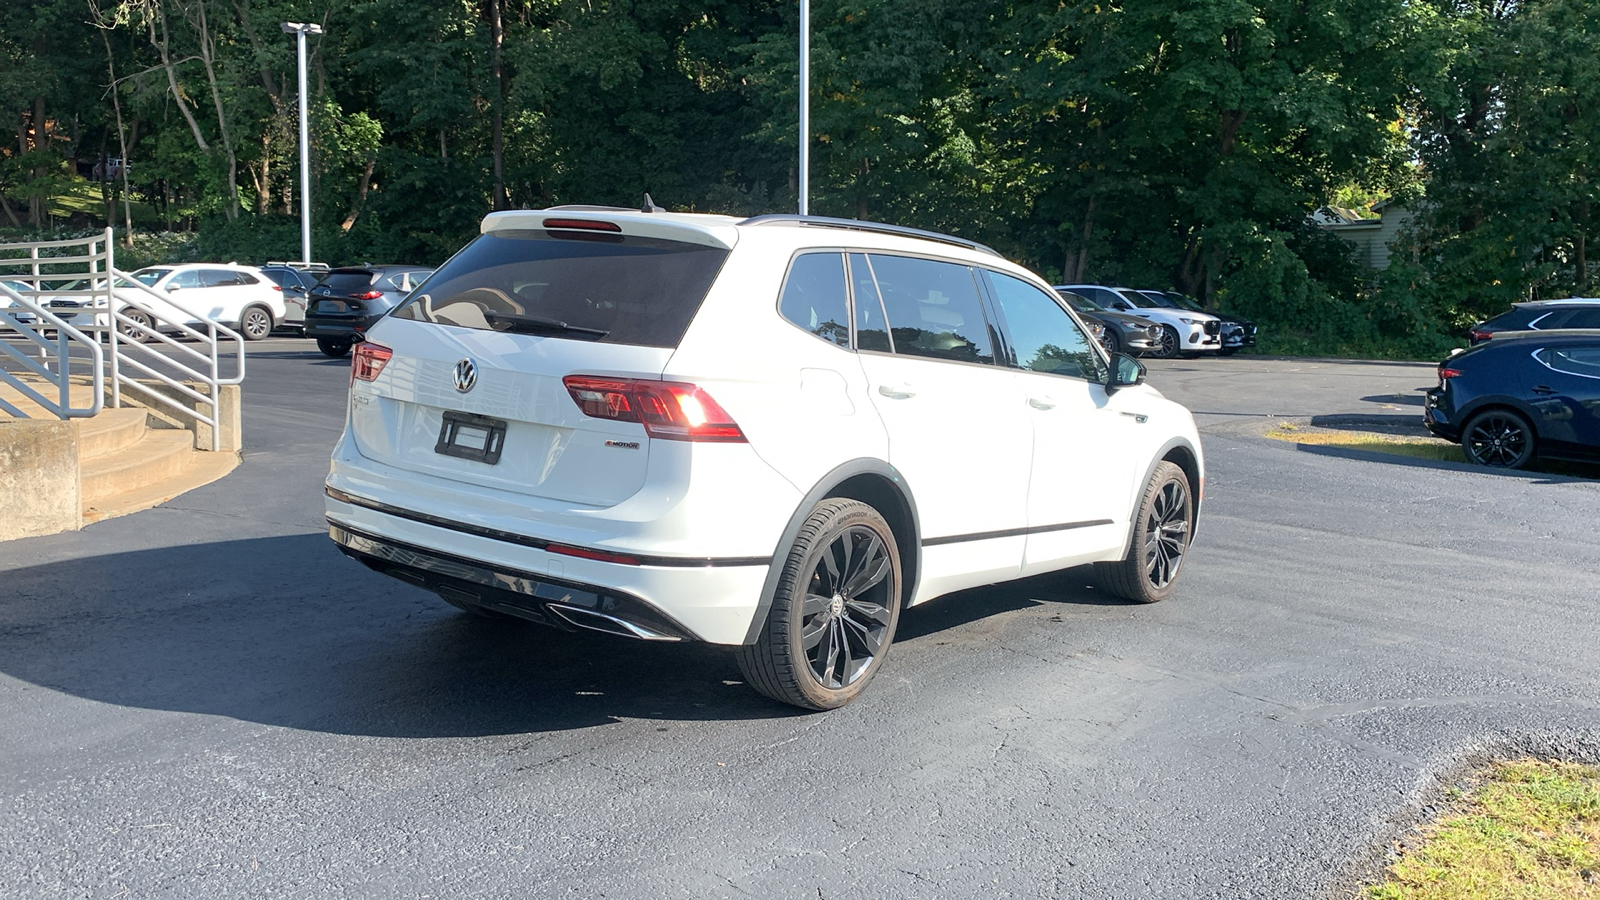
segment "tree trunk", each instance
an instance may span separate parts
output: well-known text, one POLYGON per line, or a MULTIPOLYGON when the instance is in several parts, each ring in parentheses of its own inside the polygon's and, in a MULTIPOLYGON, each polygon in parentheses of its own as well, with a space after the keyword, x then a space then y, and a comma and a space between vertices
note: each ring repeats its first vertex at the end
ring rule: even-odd
MULTIPOLYGON (((47 132, 45 120, 45 97, 41 95, 34 98, 32 125, 33 131, 32 150, 40 154, 33 169, 33 178, 41 181, 50 174, 42 156, 47 146, 47 132)), ((37 229, 45 224, 47 197, 38 194, 36 186, 33 196, 29 198, 30 224, 37 229)))
MULTIPOLYGON (((102 26, 100 32, 107 52, 109 84, 113 102, 121 162, 119 169, 124 225, 124 246, 132 246, 131 202, 128 173, 130 163, 128 149, 129 145, 120 104, 120 94, 114 66, 114 54, 109 39, 108 29, 102 26)), ((100 21, 98 11, 94 9, 96 22, 100 21)))
POLYGON ((240 213, 237 157, 233 147, 215 68, 215 54, 214 39, 210 31, 206 11, 206 0, 196 0, 196 22, 201 57, 218 119, 219 133, 222 142, 227 165, 227 203, 224 214, 231 221, 237 219, 240 213))
POLYGON ((352 229, 363 207, 368 191, 375 164, 375 158, 369 158, 366 163, 361 177, 358 184, 357 194, 349 213, 341 225, 341 230, 346 233, 352 229))
POLYGON ((211 153, 211 148, 205 139, 177 81, 174 66, 170 58, 168 36, 169 32, 165 5, 158 0, 157 5, 160 15, 151 17, 148 23, 149 39, 153 47, 157 50, 168 79, 169 85, 174 101, 190 128, 199 150, 207 154, 211 153), (157 32, 158 20, 160 25, 159 39, 157 32))
POLYGON ((1095 207, 1095 198, 1091 195, 1088 201, 1076 255, 1071 265, 1069 283, 1082 283, 1085 276, 1090 241, 1093 227, 1095 207))

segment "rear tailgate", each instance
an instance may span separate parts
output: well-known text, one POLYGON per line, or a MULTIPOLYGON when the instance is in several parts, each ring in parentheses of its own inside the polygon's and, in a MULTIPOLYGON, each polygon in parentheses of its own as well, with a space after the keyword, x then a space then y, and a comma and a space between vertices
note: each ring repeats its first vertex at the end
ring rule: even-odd
POLYGON ((587 221, 532 212, 491 216, 481 237, 457 254, 371 330, 370 340, 394 352, 374 381, 353 381, 350 431, 362 456, 402 469, 494 487, 529 496, 601 507, 615 505, 640 491, 648 475, 652 439, 640 422, 586 415, 562 381, 569 374, 657 380, 725 261, 730 245, 718 236, 649 216, 641 224, 603 222, 605 231, 580 228, 587 221), (486 442, 499 450, 497 460, 478 452, 486 442))

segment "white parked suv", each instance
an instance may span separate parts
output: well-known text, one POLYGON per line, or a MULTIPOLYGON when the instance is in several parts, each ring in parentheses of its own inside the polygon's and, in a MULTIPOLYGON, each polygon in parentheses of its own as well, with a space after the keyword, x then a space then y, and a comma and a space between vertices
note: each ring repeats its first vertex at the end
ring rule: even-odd
POLYGON ((1148 354, 1160 358, 1172 358, 1184 353, 1215 352, 1222 350, 1221 320, 1210 314, 1164 306, 1136 290, 1095 285, 1058 285, 1055 289, 1068 291, 1085 296, 1111 311, 1144 318, 1162 326, 1159 345, 1148 354))
POLYGON ((901 609, 953 591, 1091 563, 1104 590, 1135 601, 1156 602, 1172 592, 1198 516, 1204 475, 1201 447, 1191 414, 1147 385, 1136 359, 1106 355, 1044 281, 979 244, 926 232, 847 220, 778 215, 750 218, 573 207, 489 214, 478 237, 439 269, 355 348, 348 419, 325 486, 330 534, 347 555, 468 610, 653 640, 696 640, 732 646, 752 688, 802 708, 827 709, 849 702, 870 680, 891 644, 901 609))
MULTIPOLYGON (((275 325, 284 321, 288 312, 281 287, 255 267, 227 264, 204 263, 146 267, 130 274, 137 281, 171 296, 176 305, 119 280, 115 290, 122 314, 147 329, 174 330, 163 326, 182 323, 193 326, 199 322, 187 309, 234 327, 249 341, 266 337, 275 325)), ((66 286, 50 302, 51 311, 72 324, 87 323, 98 300, 100 312, 93 314, 94 324, 104 328, 108 321, 103 293, 97 297, 86 280, 66 286)), ((130 326, 122 326, 125 333, 138 337, 130 326)))

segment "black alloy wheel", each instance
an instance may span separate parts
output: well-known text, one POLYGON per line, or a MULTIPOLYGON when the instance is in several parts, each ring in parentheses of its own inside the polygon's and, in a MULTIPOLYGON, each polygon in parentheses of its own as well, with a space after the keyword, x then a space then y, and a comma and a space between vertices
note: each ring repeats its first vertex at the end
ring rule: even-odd
POLYGON ((862 691, 880 665, 893 639, 900 607, 901 569, 897 544, 884 518, 872 507, 856 500, 830 499, 817 504, 799 532, 786 561, 766 621, 756 643, 738 648, 737 659, 749 685, 768 697, 803 708, 821 710, 842 707, 862 691))
POLYGON ((1120 336, 1113 330, 1119 326, 1108 324, 1104 329, 1100 341, 1101 344, 1108 354, 1122 352, 1122 342, 1120 336))
POLYGON ((1174 588, 1193 530, 1194 504, 1187 475, 1179 466, 1163 460, 1155 468, 1139 503, 1129 545, 1122 561, 1095 564, 1094 571, 1100 587, 1117 596, 1143 603, 1153 603, 1165 599, 1174 588))
POLYGON ((239 323, 239 331, 246 340, 252 341, 261 340, 270 334, 273 323, 271 313, 263 307, 258 305, 252 305, 244 310, 239 323))
POLYGON ((1164 359, 1176 358, 1180 353, 1181 345, 1180 338, 1176 330, 1171 325, 1162 325, 1157 340, 1157 345, 1149 352, 1153 357, 1164 359))
POLYGON ((1462 445, 1465 457, 1475 464, 1499 468, 1520 469, 1534 458, 1536 441, 1533 429, 1524 417, 1509 410, 1498 409, 1481 412, 1468 421, 1462 433, 1462 445))
POLYGON ((343 358, 349 354, 353 343, 347 339, 342 339, 319 337, 317 343, 318 349, 326 356, 333 359, 343 358))

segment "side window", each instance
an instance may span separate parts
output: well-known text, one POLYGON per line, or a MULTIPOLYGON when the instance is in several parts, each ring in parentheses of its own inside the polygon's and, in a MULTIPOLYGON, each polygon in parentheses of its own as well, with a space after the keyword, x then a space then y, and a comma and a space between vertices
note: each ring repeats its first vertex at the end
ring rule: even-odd
POLYGON ((862 350, 889 352, 893 350, 876 283, 871 266, 865 254, 853 253, 849 255, 850 276, 853 291, 857 348, 862 350))
POLYGON ((240 283, 235 273, 229 270, 211 269, 203 269, 198 271, 199 281, 199 287, 215 287, 232 286, 240 283))
POLYGON ((945 360, 994 364, 994 352, 972 270, 964 265, 916 258, 871 254, 870 260, 892 336, 894 353, 945 360))
POLYGON ((796 258, 791 266, 779 300, 779 312, 786 320, 826 341, 842 347, 849 347, 849 317, 843 256, 840 252, 806 254, 796 258))
POLYGON ((170 289, 174 287, 187 289, 201 286, 202 282, 200 276, 201 270, 185 270, 172 276, 166 287, 170 289))
POLYGON ((1079 326, 1054 298, 1024 281, 1001 273, 989 272, 989 277, 1004 318, 1018 366, 1029 371, 1100 381, 1103 371, 1101 359, 1090 345, 1090 341, 1079 326))
POLYGON ((1572 317, 1564 327, 1571 328, 1600 328, 1600 308, 1590 309, 1586 308, 1574 310, 1572 317))
POLYGON ((1557 349, 1545 349, 1538 354, 1540 360, 1552 369, 1561 372, 1591 378, 1600 379, 1600 348, 1588 347, 1570 347, 1557 349))
POLYGON ((1088 288, 1081 291, 1101 306, 1113 310, 1125 311, 1131 308, 1131 304, 1115 292, 1101 288, 1088 288))

